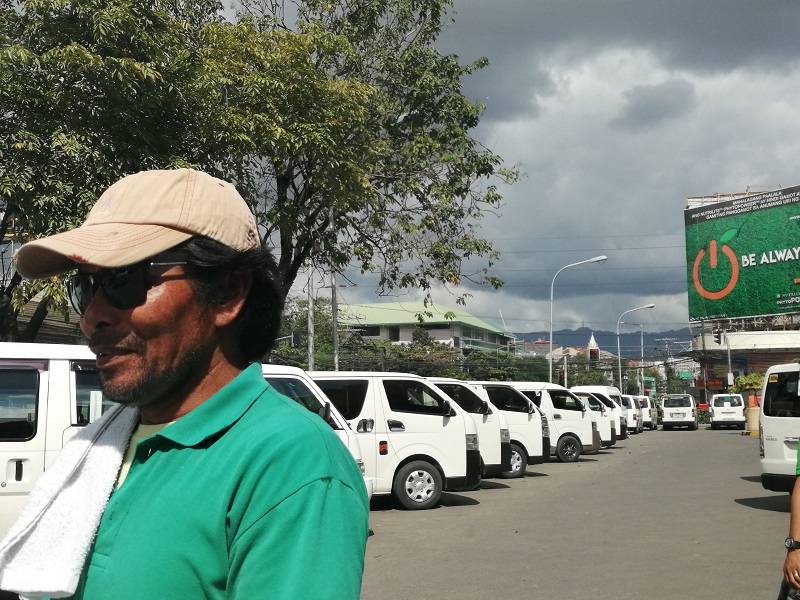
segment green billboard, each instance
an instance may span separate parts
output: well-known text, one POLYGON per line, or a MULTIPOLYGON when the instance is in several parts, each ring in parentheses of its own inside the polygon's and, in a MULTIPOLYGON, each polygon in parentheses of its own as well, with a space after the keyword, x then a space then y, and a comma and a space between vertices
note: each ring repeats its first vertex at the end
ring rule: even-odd
POLYGON ((800 311, 800 185, 790 188, 747 196, 685 210, 685 227, 689 312, 690 321, 721 319, 794 313, 800 311))

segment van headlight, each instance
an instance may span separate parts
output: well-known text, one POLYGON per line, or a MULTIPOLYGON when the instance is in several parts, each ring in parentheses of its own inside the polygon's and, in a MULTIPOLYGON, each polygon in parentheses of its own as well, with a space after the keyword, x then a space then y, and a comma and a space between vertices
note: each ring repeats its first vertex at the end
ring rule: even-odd
POLYGON ((479 443, 477 434, 466 434, 466 450, 479 450, 479 443))
POLYGON ((501 444, 504 443, 510 443, 510 433, 508 429, 500 429, 500 438, 501 444))

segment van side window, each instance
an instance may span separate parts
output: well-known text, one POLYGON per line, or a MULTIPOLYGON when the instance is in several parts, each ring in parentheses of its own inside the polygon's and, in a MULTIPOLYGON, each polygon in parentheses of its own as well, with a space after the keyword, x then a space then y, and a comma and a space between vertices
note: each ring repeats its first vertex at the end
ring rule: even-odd
MULTIPOLYGON (((296 377, 279 375, 266 375, 265 380, 279 393, 293 400, 311 412, 323 418, 325 413, 325 407, 307 386, 304 381, 296 377)), ((341 429, 332 418, 326 421, 333 429, 341 429)))
POLYGON ((416 381, 392 380, 384 380, 382 384, 391 410, 397 412, 407 412, 425 414, 442 415, 444 411, 443 398, 435 394, 432 389, 416 381))
POLYGON ((798 397, 798 372, 794 372, 776 373, 770 375, 771 379, 777 376, 777 381, 768 381, 762 403, 763 405, 764 415, 775 417, 800 417, 800 397, 798 397))
POLYGON ((346 420, 352 420, 358 417, 361 413, 365 400, 368 387, 368 381, 364 380, 355 380, 336 379, 332 380, 315 380, 316 383, 346 420))
POLYGON ((582 406, 578 400, 568 392, 561 390, 549 390, 549 394, 555 409, 575 411, 582 411, 582 406))
POLYGON ((95 421, 115 404, 103 395, 100 388, 99 375, 95 368, 75 362, 72 367, 75 372, 76 392, 76 422, 72 426, 83 426, 95 421))
POLYGON ((32 367, 27 368, 6 368, 0 369, 0 441, 22 441, 31 439, 36 435, 38 418, 37 417, 39 381, 39 371, 32 367))
POLYGON ((512 388, 499 386, 497 387, 486 387, 487 394, 489 395, 491 402, 499 409, 514 412, 520 412, 527 413, 529 406, 525 395, 512 388))
POLYGON ((470 413, 475 414, 482 414, 485 408, 485 404, 477 394, 468 388, 461 384, 441 383, 435 385, 443 391, 458 404, 461 408, 470 413))

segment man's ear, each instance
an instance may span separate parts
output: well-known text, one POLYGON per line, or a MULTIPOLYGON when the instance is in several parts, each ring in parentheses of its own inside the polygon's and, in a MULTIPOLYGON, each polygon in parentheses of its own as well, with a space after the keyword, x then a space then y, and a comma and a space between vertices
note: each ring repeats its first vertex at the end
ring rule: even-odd
POLYGON ((224 275, 219 282, 220 298, 211 308, 214 314, 214 322, 217 327, 224 327, 233 323, 241 311, 250 291, 252 284, 252 273, 248 271, 233 271, 224 275))

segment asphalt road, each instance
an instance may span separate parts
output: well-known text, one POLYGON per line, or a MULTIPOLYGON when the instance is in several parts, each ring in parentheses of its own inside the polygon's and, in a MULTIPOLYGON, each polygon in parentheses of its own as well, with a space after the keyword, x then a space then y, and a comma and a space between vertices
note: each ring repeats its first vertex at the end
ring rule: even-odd
POLYGON ((583 457, 573 465, 555 462, 529 467, 526 477, 518 480, 488 479, 474 492, 443 495, 441 505, 429 511, 404 511, 388 498, 374 498, 370 518, 374 535, 368 540, 362 600, 459 599, 560 599, 564 598, 681 600, 777 598, 789 518, 789 495, 765 491, 759 482, 758 437, 743 436, 737 431, 712 431, 702 426, 699 431, 646 431, 596 455, 583 457))

